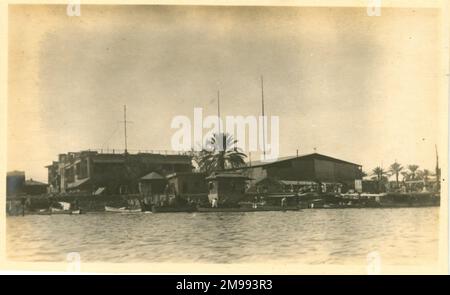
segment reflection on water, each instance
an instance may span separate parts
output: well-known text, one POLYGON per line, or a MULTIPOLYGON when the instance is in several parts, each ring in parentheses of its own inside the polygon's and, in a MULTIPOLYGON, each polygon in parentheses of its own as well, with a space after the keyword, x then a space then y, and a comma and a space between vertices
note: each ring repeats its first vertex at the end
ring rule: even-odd
POLYGON ((439 207, 427 208, 365 209, 320 209, 295 212, 208 213, 123 214, 105 213, 78 215, 68 215, 7 217, 7 254, 10 259, 21 261, 65 261, 68 252, 80 252, 82 261, 123 262, 195 262, 218 263, 263 262, 268 261, 315 264, 338 264, 349 263, 364 264, 368 253, 377 250, 384 263, 395 264, 412 264, 433 263, 437 261, 438 241, 439 207))

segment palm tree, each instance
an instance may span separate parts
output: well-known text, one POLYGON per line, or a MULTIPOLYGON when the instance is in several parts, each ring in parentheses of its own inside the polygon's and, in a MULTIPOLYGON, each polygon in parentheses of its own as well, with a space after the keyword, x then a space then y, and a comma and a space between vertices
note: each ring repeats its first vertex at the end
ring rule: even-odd
POLYGON ((409 176, 409 175, 407 171, 403 171, 399 174, 401 174, 403 178, 402 179, 403 182, 407 181, 409 176))
POLYGON ((378 166, 372 170, 372 175, 374 175, 376 180, 377 180, 378 184, 378 189, 380 192, 381 188, 381 182, 387 178, 384 176, 388 175, 386 171, 384 171, 384 169, 378 166))
POLYGON ((416 172, 419 167, 418 165, 408 165, 408 169, 410 170, 411 174, 412 181, 413 180, 415 180, 416 174, 416 172))
POLYGON ((361 179, 368 176, 368 174, 366 172, 361 170, 360 174, 361 178, 361 179))
POLYGON ((396 183, 397 189, 399 186, 399 175, 403 168, 400 163, 395 162, 394 163, 390 165, 390 170, 389 170, 394 176, 395 174, 396 179, 396 183))
POLYGON ((194 161, 198 164, 200 170, 209 174, 213 171, 222 170, 229 168, 235 168, 245 166, 245 162, 244 160, 247 156, 238 148, 236 146, 237 140, 233 139, 232 135, 225 133, 220 133, 218 134, 214 134, 211 138, 206 141, 206 145, 198 155, 194 157, 194 161))

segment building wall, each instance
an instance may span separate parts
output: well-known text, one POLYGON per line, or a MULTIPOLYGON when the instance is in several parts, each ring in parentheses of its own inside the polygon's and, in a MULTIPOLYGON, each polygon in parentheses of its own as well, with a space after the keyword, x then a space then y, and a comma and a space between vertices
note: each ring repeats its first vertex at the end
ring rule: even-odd
POLYGON ((268 176, 275 179, 284 180, 314 180, 315 176, 314 169, 314 163, 312 159, 305 159, 300 158, 292 160, 284 161, 279 163, 275 163, 267 166, 268 176))
POLYGON ((236 170, 236 172, 241 173, 245 176, 249 178, 248 184, 249 188, 258 182, 266 178, 267 178, 268 174, 266 169, 262 166, 258 166, 256 167, 252 167, 244 169, 240 169, 236 170))
POLYGON ((161 180, 142 180, 139 185, 139 188, 141 196, 146 197, 151 197, 156 194, 159 195, 164 194, 167 183, 167 180, 163 179, 159 179, 161 180))
POLYGON ((226 200, 229 202, 237 202, 241 200, 244 196, 246 188, 246 182, 244 179, 224 178, 219 178, 210 182, 214 185, 210 187, 213 188, 209 192, 209 201, 211 202, 213 198, 218 198, 219 204, 220 204, 226 200))
POLYGON ((208 191, 208 187, 207 182, 204 174, 196 173, 190 174, 182 174, 174 176, 168 179, 169 185, 171 185, 175 191, 174 193, 177 195, 190 194, 206 194, 208 191))
POLYGON ((24 188, 24 192, 29 195, 38 195, 47 193, 47 185, 25 185, 24 188))

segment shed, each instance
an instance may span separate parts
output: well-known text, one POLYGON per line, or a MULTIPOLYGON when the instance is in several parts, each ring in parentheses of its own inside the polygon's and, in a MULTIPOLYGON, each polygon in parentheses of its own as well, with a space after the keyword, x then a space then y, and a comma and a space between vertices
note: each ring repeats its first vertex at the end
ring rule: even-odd
POLYGON ((233 172, 215 172, 205 179, 209 180, 208 181, 208 199, 212 204, 214 199, 217 200, 218 205, 231 204, 237 204, 244 196, 246 188, 246 181, 251 179, 246 176, 239 173, 233 172))
POLYGON ((140 186, 140 192, 145 195, 160 194, 164 193, 167 183, 167 181, 165 177, 155 172, 152 172, 140 178, 140 182, 139 188, 140 186))

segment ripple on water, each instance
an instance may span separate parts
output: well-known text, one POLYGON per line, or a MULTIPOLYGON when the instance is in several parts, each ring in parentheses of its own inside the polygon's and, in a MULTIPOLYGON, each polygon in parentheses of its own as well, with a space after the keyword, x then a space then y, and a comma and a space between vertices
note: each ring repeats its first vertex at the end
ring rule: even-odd
POLYGON ((432 263, 437 260, 439 208, 404 208, 400 209, 381 209, 305 210, 297 212, 210 213, 126 214, 90 214, 75 216, 74 215, 7 217, 7 254, 10 259, 24 261, 65 261, 67 252, 79 251, 84 261, 122 262, 204 262, 213 263, 282 261, 314 264, 329 263, 365 263, 366 254, 377 250, 384 261, 403 264, 432 263))

